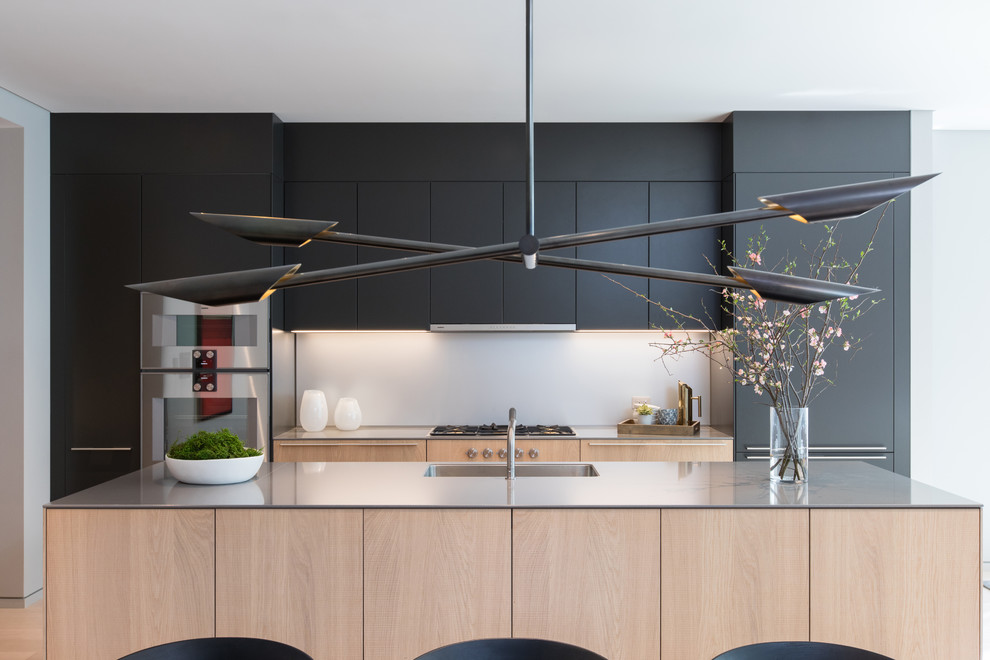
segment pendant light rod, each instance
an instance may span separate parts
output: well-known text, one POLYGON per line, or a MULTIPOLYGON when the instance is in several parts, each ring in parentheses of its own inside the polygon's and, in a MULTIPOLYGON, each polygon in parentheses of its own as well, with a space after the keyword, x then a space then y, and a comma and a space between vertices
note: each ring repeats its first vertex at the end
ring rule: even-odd
POLYGON ((533 99, 533 0, 526 0, 526 123, 527 145, 527 184, 526 207, 526 228, 525 235, 535 236, 535 157, 534 134, 533 99))

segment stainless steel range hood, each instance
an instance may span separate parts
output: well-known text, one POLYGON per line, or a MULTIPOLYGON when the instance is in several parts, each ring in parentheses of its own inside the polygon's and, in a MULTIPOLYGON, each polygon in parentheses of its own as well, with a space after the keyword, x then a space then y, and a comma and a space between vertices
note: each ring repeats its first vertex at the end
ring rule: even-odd
POLYGON ((504 323, 494 324, 430 324, 430 332, 572 332, 576 330, 576 324, 524 324, 504 323))

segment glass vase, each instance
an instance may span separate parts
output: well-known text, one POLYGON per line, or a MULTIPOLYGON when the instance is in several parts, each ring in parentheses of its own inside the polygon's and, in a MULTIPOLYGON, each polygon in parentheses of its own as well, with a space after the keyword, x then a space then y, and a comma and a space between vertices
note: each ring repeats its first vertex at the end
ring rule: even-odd
POLYGON ((772 482, 806 483, 808 478, 808 408, 770 408, 770 474, 772 482))

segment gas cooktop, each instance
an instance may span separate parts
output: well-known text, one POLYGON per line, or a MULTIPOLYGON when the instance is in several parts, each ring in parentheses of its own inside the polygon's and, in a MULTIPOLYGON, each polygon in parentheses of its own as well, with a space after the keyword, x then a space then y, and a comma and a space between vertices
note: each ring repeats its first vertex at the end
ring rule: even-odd
MULTIPOLYGON (((434 427, 430 434, 432 436, 472 436, 507 435, 509 425, 492 423, 481 425, 443 425, 434 427)), ((576 434, 571 427, 560 425, 524 425, 520 424, 515 427, 515 434, 521 436, 573 436, 576 434)))

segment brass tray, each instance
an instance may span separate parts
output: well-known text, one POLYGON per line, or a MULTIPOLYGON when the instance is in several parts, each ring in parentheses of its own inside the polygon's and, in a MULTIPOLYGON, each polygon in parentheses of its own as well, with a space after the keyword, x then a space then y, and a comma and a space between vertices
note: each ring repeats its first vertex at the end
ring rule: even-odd
POLYGON ((688 436, 700 433, 700 421, 696 420, 690 424, 682 425, 639 424, 634 419, 628 419, 621 422, 617 425, 617 433, 620 435, 642 435, 655 436, 659 435, 688 436))

